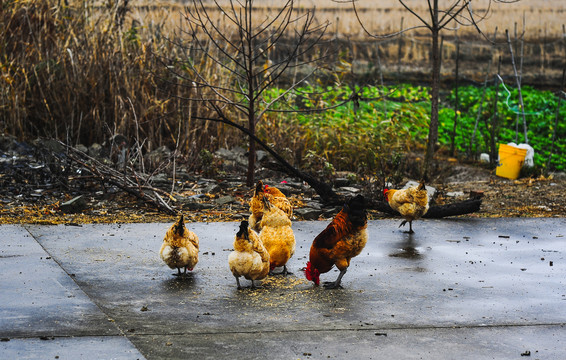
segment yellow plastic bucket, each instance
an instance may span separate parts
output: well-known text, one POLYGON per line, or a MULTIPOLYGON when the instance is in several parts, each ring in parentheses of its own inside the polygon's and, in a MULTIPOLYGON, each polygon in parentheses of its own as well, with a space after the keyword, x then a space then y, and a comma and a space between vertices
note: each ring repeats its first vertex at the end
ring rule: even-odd
POLYGON ((518 178, 521 168, 523 165, 527 151, 527 150, 504 144, 499 144, 499 160, 498 165, 496 169, 496 175, 502 177, 514 180, 518 178))

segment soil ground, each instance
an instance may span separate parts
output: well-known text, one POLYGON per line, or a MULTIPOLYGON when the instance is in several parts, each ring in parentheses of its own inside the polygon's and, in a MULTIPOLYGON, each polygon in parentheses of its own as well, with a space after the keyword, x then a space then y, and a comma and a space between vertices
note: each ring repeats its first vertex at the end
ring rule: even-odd
MULTIPOLYGON (((62 224, 107 223, 173 222, 174 216, 162 212, 119 189, 102 185, 99 181, 90 180, 88 175, 81 175, 77 168, 62 181, 52 178, 52 172, 33 155, 17 155, 4 151, 0 164, 0 224, 62 224), (82 194, 84 200, 77 209, 65 207, 64 203, 82 194)), ((480 212, 466 215, 472 217, 564 217, 566 213, 566 174, 559 173, 544 177, 533 177, 510 180, 495 176, 495 172, 476 165, 458 163, 451 160, 441 167, 443 173, 429 184, 437 189, 432 204, 441 205, 466 200, 473 194, 484 196, 480 212)), ((228 174, 224 172, 215 179, 208 179, 198 174, 177 176, 176 199, 171 205, 182 212, 190 221, 216 222, 221 221, 238 221, 249 216, 248 202, 254 189, 246 187, 243 178, 243 172, 228 174)), ((295 211, 294 220, 323 220, 331 218, 337 211, 336 207, 325 209, 309 186, 288 178, 275 171, 259 171, 259 178, 271 186, 294 181, 294 187, 280 185, 288 190, 287 194, 296 210, 313 207, 322 210, 308 217, 301 211, 295 211)), ((168 192, 172 187, 172 177, 165 176, 161 187, 168 192)), ((370 219, 387 218, 392 216, 378 211, 370 211, 370 219)), ((351 191, 360 191, 368 196, 363 185, 353 183, 347 188, 351 191)), ((377 191, 369 196, 379 196, 377 191)))

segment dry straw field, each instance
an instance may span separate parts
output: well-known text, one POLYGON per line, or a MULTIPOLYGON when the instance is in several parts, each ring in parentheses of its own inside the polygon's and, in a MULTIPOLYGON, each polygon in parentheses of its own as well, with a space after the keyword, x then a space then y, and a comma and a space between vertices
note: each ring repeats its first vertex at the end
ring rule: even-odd
MULTIPOLYGON (((473 11, 484 19, 477 24, 484 34, 480 35, 475 27, 469 23, 455 24, 444 31, 443 52, 443 74, 445 80, 450 81, 454 71, 456 43, 454 38, 458 36, 460 43, 460 70, 462 75, 472 82, 481 82, 488 59, 496 63, 499 56, 503 57, 503 74, 512 72, 505 30, 508 30, 517 52, 523 55, 522 64, 525 84, 546 88, 557 88, 566 59, 566 2, 562 0, 526 0, 504 3, 485 0, 473 2, 473 11), (497 44, 492 48, 487 38, 493 41, 494 37, 497 44)), ((397 0, 356 0, 356 12, 350 0, 299 0, 294 3, 298 13, 314 10, 318 24, 329 23, 326 37, 335 39, 338 49, 347 51, 347 60, 358 66, 352 70, 364 78, 367 68, 379 62, 384 66, 383 71, 390 81, 399 81, 402 77, 405 81, 428 82, 430 35, 416 16, 411 15, 397 0), (413 29, 405 32, 400 36, 388 37, 402 30, 413 29)), ((138 3, 130 15, 145 26, 161 22, 166 32, 180 32, 183 28, 183 14, 192 2, 138 3)), ((254 1, 255 20, 265 18, 285 4, 284 0, 254 1)), ((219 11, 212 1, 205 1, 208 11, 218 24, 226 24, 226 16, 219 11)), ((405 1, 415 12, 426 19, 428 15, 427 1, 405 1)), ((440 0, 440 8, 447 8, 454 2, 440 0)), ((230 1, 220 0, 217 4, 226 5, 230 1)))
MULTIPOLYGON (((512 31, 518 26, 518 31, 523 31, 523 18, 525 25, 525 36, 526 40, 537 42, 557 39, 563 37, 563 27, 566 21, 566 3, 562 0, 524 0, 507 3, 502 3, 484 0, 474 1, 474 10, 479 14, 485 13, 489 8, 489 14, 481 25, 482 30, 489 34, 493 33, 495 27, 512 31)), ((422 25, 417 18, 409 14, 398 0, 356 0, 355 4, 360 18, 366 28, 373 34, 389 34, 397 31, 422 25)), ((299 12, 315 9, 317 21, 321 23, 327 21, 332 24, 329 29, 332 35, 342 36, 354 40, 367 39, 367 35, 360 26, 351 2, 347 0, 297 0, 295 6, 299 12)), ((141 2, 132 4, 139 12, 135 15, 139 21, 156 21, 166 18, 172 20, 169 24, 175 27, 179 24, 179 14, 191 1, 179 2, 149 2, 145 4, 141 2)), ((256 0, 253 5, 258 20, 284 5, 286 1, 282 0, 256 0)), ((426 1, 409 0, 404 2, 418 13, 426 16, 428 9, 426 1)), ((478 32, 472 27, 461 26, 459 31, 463 35, 474 35, 478 32)), ((225 17, 216 10, 213 1, 208 1, 210 13, 215 14, 217 19, 221 20, 225 17)), ((453 1, 442 1, 438 2, 443 8, 447 8, 453 1)), ((228 0, 219 0, 218 4, 227 4, 228 0)))

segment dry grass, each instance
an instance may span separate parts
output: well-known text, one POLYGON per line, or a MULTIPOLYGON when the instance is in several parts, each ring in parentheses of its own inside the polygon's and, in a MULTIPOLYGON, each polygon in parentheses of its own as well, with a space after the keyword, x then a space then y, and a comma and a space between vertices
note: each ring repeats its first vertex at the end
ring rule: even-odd
POLYGON ((190 97, 191 88, 171 84, 176 80, 166 66, 185 57, 167 38, 171 34, 164 32, 169 19, 165 11, 159 21, 144 21, 134 13, 124 17, 127 12, 120 8, 121 2, 109 7, 96 7, 85 1, 76 1, 66 8, 55 1, 23 1, 3 3, 0 15, 0 67, 2 71, 0 94, 0 106, 1 132, 15 135, 21 139, 39 136, 61 139, 71 144, 90 144, 103 141, 115 134, 122 134, 147 151, 166 145, 196 156, 195 149, 206 147, 223 129, 215 125, 197 122, 186 114, 194 110, 191 102, 183 102, 171 96, 190 97))

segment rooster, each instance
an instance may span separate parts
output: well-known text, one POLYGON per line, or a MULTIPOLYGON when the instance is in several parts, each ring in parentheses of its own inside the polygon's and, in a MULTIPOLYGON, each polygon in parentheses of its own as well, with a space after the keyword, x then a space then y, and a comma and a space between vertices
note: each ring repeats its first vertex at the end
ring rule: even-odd
POLYGON ((252 281, 252 288, 255 288, 254 280, 260 280, 264 278, 268 275, 270 269, 269 254, 263 245, 256 232, 250 228, 248 221, 241 221, 239 230, 236 235, 234 242, 234 251, 229 255, 228 260, 230 269, 236 280, 238 289, 241 289, 239 278, 241 276, 252 281))
POLYGON ((293 212, 292 206, 287 198, 280 190, 275 187, 271 187, 263 184, 261 180, 257 184, 253 196, 250 201, 250 208, 251 214, 249 218, 249 223, 252 228, 257 231, 261 231, 260 221, 264 213, 264 207, 263 198, 265 195, 270 203, 283 211, 289 219, 291 219, 293 212))
POLYGON ((410 187, 402 190, 384 189, 384 193, 385 197, 392 209, 397 211, 406 219, 398 227, 404 226, 409 221, 409 234, 415 233, 412 229, 412 221, 420 218, 429 210, 429 199, 424 180, 420 181, 419 185, 410 187))
POLYGON ((264 213, 261 219, 260 224, 261 231, 259 234, 260 238, 270 255, 270 267, 271 271, 277 267, 283 267, 281 274, 286 275, 290 273, 287 270, 286 264, 293 255, 295 251, 295 247, 296 243, 294 234, 291 227, 291 222, 288 216, 280 209, 270 203, 265 195, 262 200, 264 209, 264 213))
POLYGON ((183 215, 181 215, 176 223, 171 226, 165 235, 163 243, 160 250, 160 258, 172 269, 177 268, 178 273, 172 275, 181 276, 181 268, 185 268, 183 274, 186 274, 187 269, 191 271, 198 262, 199 240, 196 234, 185 227, 183 215))
POLYGON ((335 264, 340 271, 338 278, 333 282, 327 282, 324 286, 329 289, 341 288, 340 283, 350 264, 351 259, 360 254, 367 242, 368 237, 367 230, 367 217, 365 200, 362 195, 359 195, 349 200, 326 228, 316 237, 311 245, 309 259, 306 266, 305 273, 307 280, 312 281, 318 286, 320 281, 319 277, 321 273, 325 273, 331 270, 335 264))

